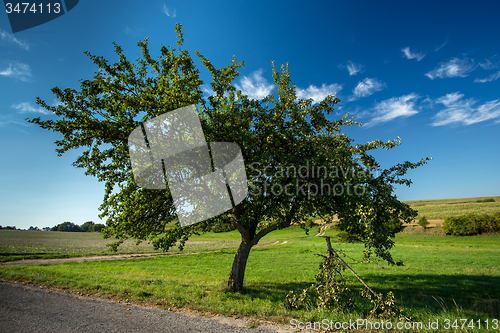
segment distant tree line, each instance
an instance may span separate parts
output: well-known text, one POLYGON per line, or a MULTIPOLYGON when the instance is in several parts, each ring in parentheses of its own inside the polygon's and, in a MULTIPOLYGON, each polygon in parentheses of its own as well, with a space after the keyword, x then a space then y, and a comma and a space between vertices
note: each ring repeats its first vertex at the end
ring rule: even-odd
MULTIPOLYGON (((36 226, 30 226, 28 230, 33 231, 54 231, 77 232, 99 232, 106 226, 103 224, 96 224, 92 221, 88 221, 81 225, 81 226, 71 222, 64 222, 53 227, 52 228, 48 227, 41 228, 41 229, 36 226)), ((0 225, 0 229, 11 230, 21 230, 23 229, 18 229, 14 226, 8 226, 4 227, 0 225)))
POLYGON ((42 228, 41 229, 36 226, 32 227, 34 226, 30 226, 28 230, 31 231, 51 231, 51 228, 50 227, 46 227, 42 228))
POLYGON ((103 224, 96 224, 92 221, 88 221, 86 222, 80 226, 71 222, 66 222, 59 224, 55 226, 50 229, 52 231, 76 232, 99 232, 106 226, 103 224))

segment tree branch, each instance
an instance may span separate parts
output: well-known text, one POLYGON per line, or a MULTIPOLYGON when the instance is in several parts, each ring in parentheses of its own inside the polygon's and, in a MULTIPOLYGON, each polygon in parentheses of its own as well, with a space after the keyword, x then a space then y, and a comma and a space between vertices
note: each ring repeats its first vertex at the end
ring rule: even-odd
POLYGON ((362 284, 375 296, 379 295, 369 287, 357 274, 346 262, 342 260, 338 254, 334 251, 331 245, 330 238, 331 237, 326 236, 326 241, 329 253, 329 254, 333 254, 333 256, 341 262, 345 267, 349 269, 362 284))
MULTIPOLYGON (((278 229, 278 224, 274 224, 262 230, 254 237, 252 241, 252 245, 256 245, 260 240, 263 237, 269 233, 273 231, 278 229)), ((285 218, 285 221, 281 223, 281 227, 284 228, 289 227, 291 224, 292 216, 294 216, 296 209, 296 205, 293 205, 289 213, 285 218)))

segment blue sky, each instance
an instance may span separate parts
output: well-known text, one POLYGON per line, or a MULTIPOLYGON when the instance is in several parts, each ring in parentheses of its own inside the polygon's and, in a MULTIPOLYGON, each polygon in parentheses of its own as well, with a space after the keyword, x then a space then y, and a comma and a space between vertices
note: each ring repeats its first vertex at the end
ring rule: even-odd
MULTIPOLYGON (((57 86, 79 88, 79 80, 92 77, 96 68, 82 52, 87 51, 117 62, 111 42, 117 42, 131 60, 139 57, 138 41, 148 36, 152 54, 159 55, 160 44, 175 45, 174 25, 178 22, 182 24, 185 37, 184 47, 196 58, 193 51, 198 50, 218 67, 228 65, 234 55, 246 63, 235 83, 247 94, 257 99, 274 90, 271 74, 271 60, 279 65, 289 62, 292 79, 297 85, 299 97, 310 97, 319 100, 334 91, 341 101, 338 105, 338 117, 348 112, 365 125, 345 130, 358 143, 377 139, 390 140, 400 136, 404 144, 389 151, 375 152, 383 167, 408 160, 413 161, 432 155, 433 161, 407 175, 414 181, 410 188, 397 188, 396 193, 401 200, 433 199, 500 195, 500 156, 498 145, 500 138, 500 3, 491 1, 340 1, 332 2, 308 1, 253 1, 239 4, 231 1, 111 1, 82 0, 73 10, 54 20, 34 28, 13 34, 6 13, 0 13, 0 149, 2 160, 0 167, 0 225, 14 225, 20 228, 52 226, 65 221, 81 224, 89 220, 98 221, 98 207, 102 201, 104 186, 95 179, 84 175, 84 171, 71 166, 79 152, 70 152, 58 158, 53 142, 60 136, 25 122, 26 117, 53 118, 34 102, 37 95, 54 106, 57 102, 49 89, 57 86)), ((207 71, 200 67, 208 91, 210 79, 207 71)))

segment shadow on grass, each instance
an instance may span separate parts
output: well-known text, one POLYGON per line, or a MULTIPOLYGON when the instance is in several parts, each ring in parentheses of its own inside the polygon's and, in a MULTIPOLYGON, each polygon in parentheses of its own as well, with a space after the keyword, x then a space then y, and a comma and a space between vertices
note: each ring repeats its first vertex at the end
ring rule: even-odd
POLYGON ((478 319, 485 316, 498 318, 500 315, 500 277, 487 276, 483 275, 389 275, 387 276, 367 276, 365 281, 369 281, 374 285, 389 285, 386 290, 379 290, 385 292, 390 290, 394 292, 398 301, 404 306, 416 310, 425 310, 435 313, 439 313, 460 312, 469 316, 477 316, 478 319))
MULTIPOLYGON (((362 277, 376 292, 385 294, 391 290, 395 295, 396 304, 405 308, 410 314, 433 314, 437 315, 456 314, 463 314, 470 318, 480 319, 487 317, 500 318, 500 277, 473 275, 403 275, 367 276, 362 277), (379 289, 375 286, 384 286, 379 289)), ((246 297, 268 299, 277 302, 285 302, 285 298, 288 292, 300 293, 302 290, 311 286, 312 282, 273 284, 260 283, 248 285, 243 293, 246 297)), ((349 285, 351 289, 358 289, 361 287, 349 285)))

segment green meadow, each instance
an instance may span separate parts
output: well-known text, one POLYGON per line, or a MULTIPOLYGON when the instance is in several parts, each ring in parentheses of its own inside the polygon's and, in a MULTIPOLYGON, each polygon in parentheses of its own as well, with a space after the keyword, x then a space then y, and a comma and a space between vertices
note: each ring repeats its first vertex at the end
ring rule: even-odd
MULTIPOLYGON (((91 295, 97 295, 158 306, 168 309, 184 308, 206 314, 218 314, 249 317, 257 320, 267 320, 288 324, 293 318, 304 322, 328 319, 336 322, 367 318, 371 304, 361 301, 361 307, 350 313, 341 313, 311 308, 290 311, 285 304, 285 297, 290 290, 298 293, 312 284, 322 259, 317 254, 326 254, 326 245, 324 237, 314 237, 318 228, 312 228, 308 235, 297 226, 270 233, 250 254, 245 275, 245 292, 237 294, 226 292, 227 277, 239 242, 238 232, 210 234, 192 237, 186 246, 187 254, 135 259, 35 265, 0 266, 0 276, 2 280, 26 282, 91 295)), ((396 305, 403 307, 414 322, 423 322, 425 332, 429 321, 440 321, 440 332, 446 320, 466 319, 469 326, 454 331, 483 331, 486 319, 491 324, 500 318, 500 235, 483 235, 462 237, 444 236, 439 226, 424 231, 399 233, 395 239, 396 245, 392 252, 394 259, 403 261, 405 266, 391 266, 375 258, 368 262, 362 260, 363 245, 358 243, 343 243, 336 239, 337 232, 329 229, 325 234, 332 237, 334 249, 346 253, 345 261, 377 292, 393 291, 396 297, 396 305), (484 323, 480 330, 477 325, 478 320, 484 323), (475 327, 470 326, 472 319, 475 327)), ((9 253, 44 253, 60 251, 60 255, 72 253, 76 255, 105 251, 106 240, 101 240, 96 233, 68 233, 1 230, 2 252, 7 253, 4 241, 9 240, 9 253)), ((418 201, 425 206, 447 211, 443 206, 472 205, 482 206, 490 202, 473 202, 479 198, 466 199, 453 199, 447 202, 418 201)), ((154 251, 147 243, 137 246, 132 241, 123 251, 154 251)), ((441 213, 428 210, 424 216, 437 219, 441 213)), ((353 280, 350 285, 353 289, 360 288, 360 283, 353 280)), ((346 271, 345 275, 351 278, 351 274, 346 271)), ((422 331, 418 329, 404 331, 422 331)))

